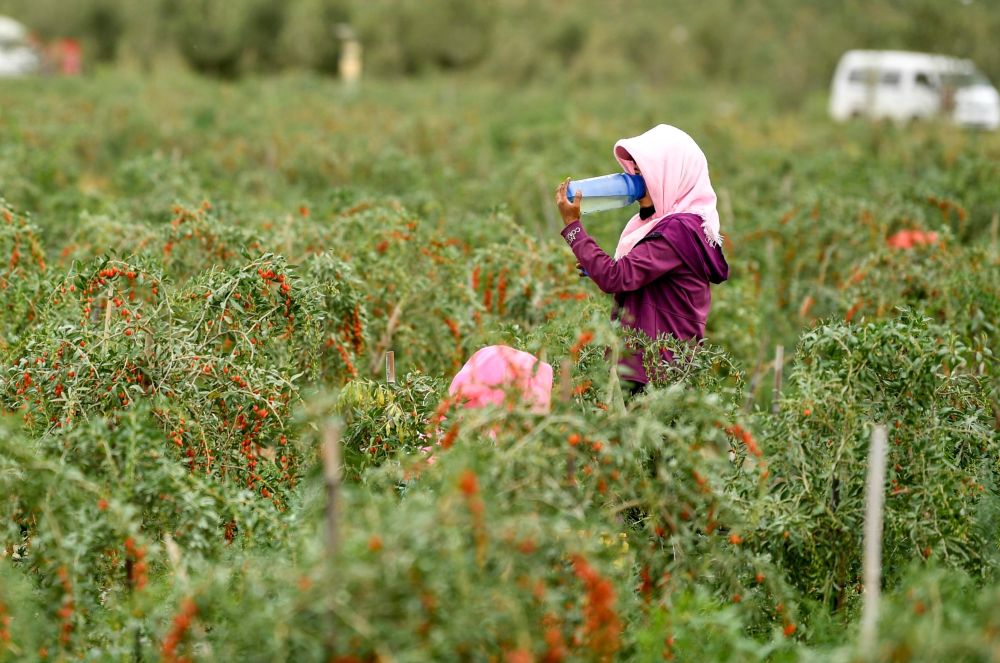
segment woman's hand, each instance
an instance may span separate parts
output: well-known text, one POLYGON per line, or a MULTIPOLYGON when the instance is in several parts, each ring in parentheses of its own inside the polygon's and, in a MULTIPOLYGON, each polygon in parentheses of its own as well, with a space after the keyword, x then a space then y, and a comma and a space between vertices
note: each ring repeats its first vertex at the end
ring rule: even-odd
POLYGON ((568 200, 567 195, 567 191, 571 178, 566 178, 566 180, 560 184, 556 191, 556 203, 565 226, 581 218, 581 203, 583 196, 582 191, 577 191, 573 201, 568 200))

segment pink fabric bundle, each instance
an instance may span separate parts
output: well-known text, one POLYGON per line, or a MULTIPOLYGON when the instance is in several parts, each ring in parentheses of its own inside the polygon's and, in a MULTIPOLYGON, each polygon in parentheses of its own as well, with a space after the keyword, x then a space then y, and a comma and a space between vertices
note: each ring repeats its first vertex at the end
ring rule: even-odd
POLYGON ((625 255, 665 216, 678 213, 691 213, 702 217, 702 229, 709 245, 721 245, 720 222, 716 206, 717 198, 710 181, 706 157, 693 139, 683 131, 669 125, 661 124, 638 136, 619 140, 614 146, 614 155, 626 172, 634 174, 637 163, 656 211, 654 217, 644 220, 637 214, 629 221, 622 233, 615 254, 616 261, 625 255))
POLYGON ((469 408, 477 408, 489 405, 500 405, 504 403, 508 392, 516 389, 522 401, 530 406, 531 410, 537 413, 547 413, 550 407, 553 371, 551 366, 528 353, 503 345, 481 348, 470 358, 454 378, 449 388, 449 394, 461 401, 469 408))
POLYGON ((934 232, 923 231, 915 229, 899 231, 887 239, 887 244, 890 248, 903 249, 913 248, 914 246, 931 245, 937 244, 938 240, 938 233, 934 232))

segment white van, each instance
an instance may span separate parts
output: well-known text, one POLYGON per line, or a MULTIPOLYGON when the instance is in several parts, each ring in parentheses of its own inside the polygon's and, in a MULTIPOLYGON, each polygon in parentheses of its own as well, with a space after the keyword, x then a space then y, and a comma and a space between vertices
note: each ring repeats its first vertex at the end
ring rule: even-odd
POLYGON ((28 31, 23 25, 8 17, 0 16, 0 77, 8 76, 21 76, 35 73, 39 71, 42 64, 42 60, 38 52, 28 41, 28 31))
POLYGON ((993 130, 1000 128, 1000 93, 975 67, 971 61, 945 56, 913 52, 851 50, 843 55, 836 69, 831 88, 829 111, 832 118, 841 122, 854 117, 897 120, 901 122, 932 117, 941 114, 949 117, 960 126, 993 130))

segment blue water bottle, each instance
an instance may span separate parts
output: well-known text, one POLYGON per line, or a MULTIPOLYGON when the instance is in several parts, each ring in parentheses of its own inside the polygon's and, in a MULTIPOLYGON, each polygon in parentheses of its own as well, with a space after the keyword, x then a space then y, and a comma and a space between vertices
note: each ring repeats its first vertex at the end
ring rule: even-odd
POLYGON ((581 214, 585 214, 628 206, 643 197, 646 191, 645 183, 641 176, 624 173, 617 173, 575 181, 571 181, 567 190, 567 198, 572 201, 577 191, 582 192, 581 214))

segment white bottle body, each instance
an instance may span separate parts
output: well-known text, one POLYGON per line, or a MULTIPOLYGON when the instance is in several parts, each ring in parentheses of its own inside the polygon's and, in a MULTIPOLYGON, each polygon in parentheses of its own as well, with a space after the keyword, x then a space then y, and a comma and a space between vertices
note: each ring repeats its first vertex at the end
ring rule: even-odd
POLYGON ((629 206, 632 202, 629 196, 596 196, 590 197, 584 196, 581 202, 581 213, 586 214, 629 206))

